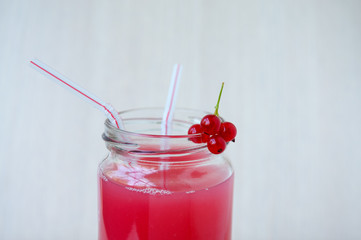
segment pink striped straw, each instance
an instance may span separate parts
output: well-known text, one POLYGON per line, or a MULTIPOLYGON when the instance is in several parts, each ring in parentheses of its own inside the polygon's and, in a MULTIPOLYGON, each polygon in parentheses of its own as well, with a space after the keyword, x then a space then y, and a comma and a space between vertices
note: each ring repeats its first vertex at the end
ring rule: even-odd
POLYGON ((118 128, 123 129, 122 121, 118 114, 115 110, 110 104, 106 103, 97 97, 78 85, 67 78, 50 67, 38 60, 33 60, 29 62, 31 66, 50 79, 55 81, 55 82, 68 89, 84 100, 90 103, 95 107, 103 111, 106 116, 110 121, 114 125, 118 128))
POLYGON ((168 93, 167 101, 164 109, 162 121, 162 134, 164 135, 168 135, 170 131, 169 127, 171 126, 171 123, 173 119, 174 110, 177 96, 178 88, 181 76, 182 69, 182 65, 178 64, 174 64, 173 72, 169 88, 168 93))

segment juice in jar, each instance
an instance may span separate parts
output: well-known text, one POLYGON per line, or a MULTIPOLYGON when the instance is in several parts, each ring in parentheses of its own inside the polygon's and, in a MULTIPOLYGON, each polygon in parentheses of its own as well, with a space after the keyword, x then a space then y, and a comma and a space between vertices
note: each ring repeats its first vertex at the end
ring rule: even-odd
POLYGON ((172 170, 172 166, 167 170, 154 172, 150 169, 129 168, 120 164, 110 169, 99 171, 100 209, 99 240, 116 239, 139 239, 160 240, 165 239, 224 240, 231 239, 232 198, 233 188, 233 175, 228 175, 223 171, 211 166, 203 166, 187 169, 177 167, 172 170))

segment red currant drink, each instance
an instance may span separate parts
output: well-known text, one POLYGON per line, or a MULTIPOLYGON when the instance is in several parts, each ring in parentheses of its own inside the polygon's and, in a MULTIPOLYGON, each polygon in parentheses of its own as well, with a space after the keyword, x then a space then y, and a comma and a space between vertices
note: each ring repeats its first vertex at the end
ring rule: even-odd
POLYGON ((133 239, 148 240, 169 240, 173 239, 186 240, 231 240, 233 181, 233 171, 228 161, 223 158, 222 154, 218 155, 211 154, 205 145, 201 147, 186 138, 175 138, 165 142, 163 138, 158 138, 153 135, 135 137, 130 134, 126 136, 127 142, 141 142, 136 149, 129 148, 125 150, 117 146, 120 139, 108 138, 107 129, 104 138, 110 151, 109 156, 99 165, 99 240, 133 239), (142 141, 144 137, 152 144, 148 146, 142 141))
MULTIPOLYGON (((100 240, 113 239, 152 239, 156 240, 165 239, 195 239, 199 240, 222 239, 231 239, 231 225, 233 176, 214 186, 214 179, 200 179, 203 175, 207 175, 209 170, 205 169, 201 170, 200 169, 187 173, 168 170, 165 186, 156 188, 142 187, 129 187, 129 184, 124 185, 121 180, 130 181, 116 177, 115 171, 110 171, 107 173, 100 173, 100 236, 100 240), (194 186, 185 183, 194 181, 197 177, 203 186, 194 186), (178 179, 181 177, 187 177, 181 183, 174 182, 174 179, 178 179)), ((148 181, 145 175, 145 179, 134 179, 134 181, 148 181)), ((138 169, 129 175, 137 175, 136 171, 142 171, 138 169)), ((153 178, 164 179, 161 177, 152 175, 153 178)), ((163 175, 159 171, 157 174, 163 175)))

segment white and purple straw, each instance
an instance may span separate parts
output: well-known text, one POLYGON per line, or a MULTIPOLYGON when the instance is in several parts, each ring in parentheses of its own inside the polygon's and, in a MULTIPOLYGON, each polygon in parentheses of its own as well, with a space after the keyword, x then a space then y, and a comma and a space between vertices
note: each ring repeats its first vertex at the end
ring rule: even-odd
POLYGON ((183 66, 179 64, 175 64, 173 68, 173 72, 169 87, 167 100, 166 103, 163 114, 161 132, 162 130, 162 135, 168 135, 171 131, 170 127, 173 119, 174 110, 176 102, 179 83, 181 78, 182 67, 183 66))
POLYGON ((117 112, 111 105, 103 101, 99 98, 89 92, 64 76, 45 64, 38 60, 33 60, 29 62, 31 66, 50 79, 55 81, 55 82, 68 89, 84 100, 90 103, 95 107, 99 109, 103 112, 113 125, 118 128, 123 129, 122 121, 117 112))

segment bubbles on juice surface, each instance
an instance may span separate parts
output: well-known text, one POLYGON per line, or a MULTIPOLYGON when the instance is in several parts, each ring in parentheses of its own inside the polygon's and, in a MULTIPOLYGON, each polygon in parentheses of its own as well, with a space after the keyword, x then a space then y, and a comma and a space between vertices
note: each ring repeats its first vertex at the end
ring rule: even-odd
POLYGON ((102 177, 102 180, 106 181, 107 183, 108 179, 103 173, 100 173, 99 175, 101 179, 102 177))
POLYGON ((197 192, 194 190, 190 190, 192 191, 187 191, 186 194, 191 194, 197 192))
POLYGON ((172 192, 164 189, 148 188, 141 189, 129 187, 124 187, 127 189, 131 191, 133 191, 147 194, 154 195, 168 195, 172 194, 172 192))

